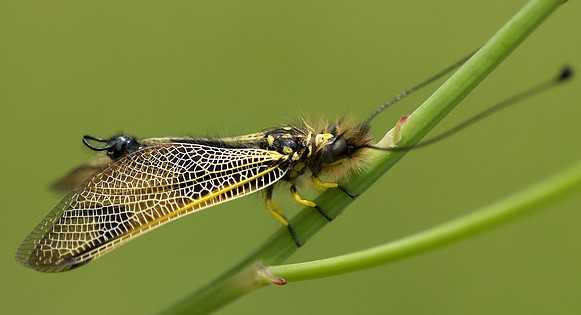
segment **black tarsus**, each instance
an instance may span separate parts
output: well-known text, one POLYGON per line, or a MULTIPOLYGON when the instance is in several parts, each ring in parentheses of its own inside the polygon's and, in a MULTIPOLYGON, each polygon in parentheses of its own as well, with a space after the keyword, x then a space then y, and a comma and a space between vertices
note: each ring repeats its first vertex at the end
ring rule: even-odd
POLYGON ((329 222, 333 221, 334 218, 330 217, 320 206, 316 205, 315 208, 319 214, 323 217, 329 222))
POLYGON ((354 195, 349 192, 346 188, 340 185, 336 187, 338 188, 337 189, 341 191, 346 195, 352 199, 356 199, 357 197, 357 195, 354 195))
POLYGON ((294 242, 297 247, 298 248, 302 246, 304 244, 300 242, 300 241, 297 234, 292 226, 293 225, 288 224, 287 227, 289 233, 294 242))
MULTIPOLYGON (((320 206, 316 205, 314 207, 320 215, 326 219, 329 222, 333 221, 334 218, 330 217, 320 206)), ((291 193, 296 194, 297 192, 296 186, 294 184, 290 186, 291 193)))
MULTIPOLYGON (((287 223, 286 226, 289 233, 294 242, 297 247, 301 247, 303 245, 300 241, 298 235, 295 231, 290 222, 287 218, 283 216, 287 223)), ((265 198, 268 200, 272 200, 273 196, 273 190, 274 190, 273 186, 268 186, 265 190, 265 198)), ((272 209, 268 209, 269 211, 273 211, 272 209)))

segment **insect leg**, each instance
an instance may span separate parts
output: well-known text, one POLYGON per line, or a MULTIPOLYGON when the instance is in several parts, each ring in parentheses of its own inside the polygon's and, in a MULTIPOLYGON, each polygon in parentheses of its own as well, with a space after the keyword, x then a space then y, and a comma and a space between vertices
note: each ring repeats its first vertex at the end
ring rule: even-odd
POLYGON ((318 188, 323 190, 331 188, 336 188, 340 190, 352 199, 356 198, 357 197, 346 190, 346 189, 334 182, 327 182, 323 181, 317 176, 312 176, 312 181, 314 186, 318 188))
POLYGON ((346 195, 352 199, 354 199, 358 196, 356 195, 355 195, 346 190, 344 187, 340 186, 336 187, 340 190, 346 195))
POLYGON ((296 187, 295 185, 291 185, 290 190, 291 194, 295 200, 295 201, 304 206, 310 207, 315 209, 328 221, 332 221, 333 219, 324 212, 315 202, 308 200, 302 198, 297 191, 296 187))
POLYGON ((298 236, 293 228, 289 223, 288 219, 285 217, 283 213, 274 203, 272 199, 273 190, 272 186, 266 189, 266 207, 269 211, 273 218, 284 226, 286 226, 291 236, 297 247, 301 247, 302 243, 299 240, 298 236))
POLYGON ((311 176, 313 177, 311 178, 314 186, 321 189, 336 188, 339 186, 338 183, 332 182, 328 182, 322 181, 319 177, 315 176, 311 176))

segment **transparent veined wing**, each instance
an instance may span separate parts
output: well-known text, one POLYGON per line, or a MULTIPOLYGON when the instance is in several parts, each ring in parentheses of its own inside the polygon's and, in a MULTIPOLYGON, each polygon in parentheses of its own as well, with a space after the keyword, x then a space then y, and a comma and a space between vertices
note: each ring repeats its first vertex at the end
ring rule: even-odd
MULTIPOLYGON (((103 152, 98 152, 84 163, 77 166, 72 169, 66 174, 51 184, 50 188, 56 192, 65 193, 69 192, 78 187, 94 174, 106 168, 113 160, 103 152)), ((145 146, 150 146, 168 143, 178 142, 199 141, 218 141, 226 143, 236 143, 240 144, 257 142, 264 138, 264 133, 259 132, 240 136, 230 137, 215 139, 211 139, 184 137, 167 137, 147 138, 136 140, 141 144, 145 146)))
POLYGON ((65 197, 23 242, 17 252, 17 260, 26 265, 39 271, 52 272, 64 271, 84 264, 133 238, 184 215, 258 191, 280 180, 287 172, 287 157, 277 152, 252 148, 227 148, 190 143, 167 143, 150 146, 130 154, 112 163, 88 179, 85 183, 65 197))
POLYGON ((65 192, 69 192, 83 184, 85 181, 96 173, 105 169, 112 161, 104 152, 98 152, 94 156, 84 163, 75 167, 62 177, 53 182, 50 187, 54 191, 63 193, 65 192))

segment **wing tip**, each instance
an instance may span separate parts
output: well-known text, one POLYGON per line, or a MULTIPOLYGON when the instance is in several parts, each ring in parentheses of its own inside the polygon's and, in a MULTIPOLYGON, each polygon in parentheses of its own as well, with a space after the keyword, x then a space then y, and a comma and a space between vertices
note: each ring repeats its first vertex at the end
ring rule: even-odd
POLYGON ((43 261, 35 254, 38 250, 38 238, 35 230, 23 240, 17 249, 15 255, 15 260, 22 265, 36 271, 48 273, 54 273, 66 271, 76 268, 90 261, 90 260, 78 263, 72 258, 64 258, 60 259, 56 262, 52 261, 43 261))
POLYGON ((74 269, 88 262, 76 263, 71 259, 61 261, 57 263, 44 263, 35 259, 33 255, 32 256, 33 250, 26 248, 22 249, 22 246, 16 250, 15 260, 23 266, 40 272, 47 273, 55 273, 67 271, 74 269))

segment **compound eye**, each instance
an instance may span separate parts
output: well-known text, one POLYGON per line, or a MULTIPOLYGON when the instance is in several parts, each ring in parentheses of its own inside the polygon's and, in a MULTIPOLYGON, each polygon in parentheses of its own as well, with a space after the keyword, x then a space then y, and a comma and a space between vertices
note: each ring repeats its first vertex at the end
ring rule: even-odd
POLYGON ((347 144, 345 140, 341 138, 337 138, 334 142, 325 148, 322 155, 322 163, 332 163, 342 158, 346 154, 347 148, 347 144))
POLYGON ((332 152, 335 157, 339 157, 344 155, 346 153, 347 149, 347 145, 346 141, 342 138, 337 138, 332 145, 332 152))
POLYGON ((126 152, 127 140, 122 136, 115 138, 110 141, 111 145, 109 146, 111 146, 109 150, 107 150, 107 154, 113 159, 117 159, 123 155, 126 152))

